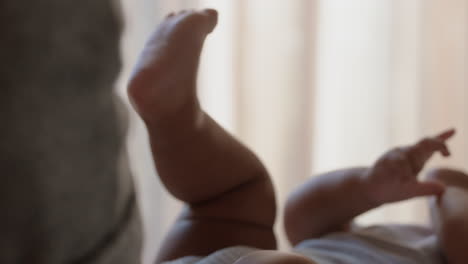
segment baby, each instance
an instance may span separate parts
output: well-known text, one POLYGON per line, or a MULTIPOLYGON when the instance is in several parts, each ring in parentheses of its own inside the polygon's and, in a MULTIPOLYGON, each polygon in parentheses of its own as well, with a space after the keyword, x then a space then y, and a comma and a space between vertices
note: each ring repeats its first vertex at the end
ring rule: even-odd
POLYGON ((393 149, 383 155, 370 168, 353 168, 328 173, 314 178, 292 194, 285 209, 285 229, 291 243, 295 246, 292 253, 276 251, 276 241, 273 229, 276 213, 275 195, 268 172, 253 153, 229 134, 201 109, 196 93, 196 80, 200 54, 205 38, 214 28, 217 22, 217 12, 208 8, 201 11, 184 11, 169 15, 152 35, 143 51, 129 83, 128 94, 136 110, 144 121, 148 130, 155 164, 162 182, 172 195, 187 205, 173 226, 160 250, 157 262, 178 263, 294 264, 329 263, 443 263, 447 261, 452 264, 465 263, 468 254, 465 248, 468 243, 468 177, 461 172, 445 169, 432 170, 425 181, 418 181, 417 176, 428 159, 436 152, 449 157, 446 141, 454 135, 454 130, 448 130, 436 136, 426 138, 413 145, 393 149), (355 217, 381 205, 420 196, 431 196, 432 227, 402 226, 358 227, 351 223, 355 217))

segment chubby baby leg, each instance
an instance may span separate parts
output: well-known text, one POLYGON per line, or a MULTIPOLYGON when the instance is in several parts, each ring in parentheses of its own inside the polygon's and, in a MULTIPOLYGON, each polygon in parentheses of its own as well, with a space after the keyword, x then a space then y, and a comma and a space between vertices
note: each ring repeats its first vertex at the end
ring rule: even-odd
POLYGON ((440 181, 446 185, 446 191, 441 197, 431 199, 430 204, 432 219, 439 241, 440 245, 450 264, 460 264, 467 263, 468 259, 468 253, 467 249, 468 241, 468 175, 460 171, 449 169, 437 169, 429 172, 428 179, 440 181))
POLYGON ((275 248, 276 244, 273 229, 276 211, 275 197, 268 173, 257 157, 247 148, 227 132, 201 109, 197 96, 196 80, 200 54, 205 38, 216 27, 217 15, 215 10, 208 9, 200 11, 185 11, 169 15, 152 35, 142 53, 129 84, 128 92, 133 105, 145 123, 149 134, 154 161, 161 181, 172 195, 186 204, 186 208, 174 225, 160 252, 158 261, 169 260, 190 255, 206 255, 225 247, 241 245, 267 249, 275 248))

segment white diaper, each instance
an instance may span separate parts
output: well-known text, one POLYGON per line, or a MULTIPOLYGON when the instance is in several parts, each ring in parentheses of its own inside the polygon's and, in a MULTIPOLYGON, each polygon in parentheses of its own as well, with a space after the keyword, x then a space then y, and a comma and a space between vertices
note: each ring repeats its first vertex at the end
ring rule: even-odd
MULTIPOLYGON (((440 251, 437 245, 436 237, 431 230, 423 227, 403 225, 387 225, 385 226, 373 226, 350 232, 336 233, 327 235, 319 239, 312 239, 303 241, 292 250, 294 252, 309 258, 320 264, 352 264, 356 263, 365 264, 369 263, 374 264, 443 264, 444 260, 440 251)), ((241 246, 236 246, 217 251, 205 257, 197 256, 189 256, 174 261, 164 262, 164 264, 232 264, 243 256, 258 250, 259 249, 241 246)))
POLYGON ((321 238, 308 240, 301 242, 294 250, 295 252, 310 258, 321 264, 352 263, 360 263, 365 264, 369 263, 390 264, 417 264, 421 263, 428 264, 443 264, 444 262, 441 252, 437 245, 436 235, 430 230, 424 227, 403 225, 386 225, 384 226, 374 226, 351 232, 331 234, 321 238))
POLYGON ((232 264, 242 257, 251 253, 258 250, 258 249, 242 246, 237 246, 233 247, 229 247, 215 252, 205 257, 197 256, 189 256, 172 261, 164 262, 161 264, 222 264, 232 264))

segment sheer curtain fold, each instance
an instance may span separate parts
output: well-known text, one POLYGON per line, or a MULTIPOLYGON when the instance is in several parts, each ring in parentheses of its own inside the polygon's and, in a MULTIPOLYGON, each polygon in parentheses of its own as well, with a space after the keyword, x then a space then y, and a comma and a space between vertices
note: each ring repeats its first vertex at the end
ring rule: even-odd
MULTIPOLYGON (((315 30, 315 21, 313 1, 276 1, 245 1, 237 17, 242 20, 240 34, 241 46, 237 53, 239 60, 239 70, 235 73, 238 85, 239 97, 237 98, 235 115, 238 122, 238 130, 234 132, 260 156, 269 170, 275 182, 280 210, 286 198, 287 192, 309 176, 311 169, 311 125, 312 111, 310 102, 313 97, 312 72, 315 50, 315 45, 312 41, 315 30)), ((281 217, 278 217, 278 233, 282 236, 281 217)), ((286 245, 283 238, 281 244, 286 245)))
MULTIPOLYGON (((461 0, 360 0, 358 6, 355 1, 335 0, 300 0, 294 1, 272 0, 158 0, 124 0, 127 17, 127 27, 123 48, 125 63, 120 85, 122 91, 131 66, 149 33, 166 13, 184 8, 216 8, 220 13, 218 28, 208 38, 202 57, 199 82, 199 94, 205 110, 228 130, 254 150, 264 162, 271 173, 278 193, 280 209, 288 193, 301 182, 317 173, 346 166, 369 165, 384 151, 393 146, 410 143, 425 135, 430 135, 448 127, 456 127, 460 133, 450 143, 454 157, 447 161, 437 157, 429 165, 449 165, 467 170, 468 146, 467 92, 468 2, 461 0)), ((134 114, 129 141, 133 169, 139 182, 141 201, 147 229, 145 263, 150 263, 163 236, 180 207, 164 190, 158 182, 151 160, 144 128, 134 114)), ((382 208, 360 219, 364 224, 388 221, 425 223, 427 219, 424 200, 382 208)), ((282 247, 287 247, 279 220, 278 227, 282 247)))

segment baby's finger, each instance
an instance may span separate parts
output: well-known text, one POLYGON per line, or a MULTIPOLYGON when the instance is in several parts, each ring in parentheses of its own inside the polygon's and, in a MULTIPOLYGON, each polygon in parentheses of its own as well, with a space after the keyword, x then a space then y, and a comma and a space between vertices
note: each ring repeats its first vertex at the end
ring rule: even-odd
POLYGON ((450 138, 455 135, 456 131, 453 127, 452 129, 447 130, 441 133, 435 137, 435 138, 445 141, 449 139, 450 138))
POLYGON ((441 183, 434 181, 426 181, 424 182, 419 182, 415 184, 411 192, 413 193, 409 196, 415 197, 426 196, 430 196, 435 195, 433 196, 438 196, 442 195, 445 190, 445 186, 441 183))
POLYGON ((451 154, 446 144, 443 144, 443 148, 442 146, 440 150, 439 148, 439 150, 444 157, 447 157, 451 155, 451 154))
POLYGON ((422 169, 427 161, 431 158, 434 153, 438 151, 444 156, 449 156, 450 152, 446 144, 442 139, 434 138, 426 138, 413 145, 405 148, 405 152, 409 159, 414 173, 419 173, 422 169))
POLYGON ((450 152, 444 140, 436 138, 432 138, 425 142, 426 146, 426 151, 431 152, 433 153, 438 151, 444 156, 450 156, 450 152))
POLYGON ((450 154, 449 150, 445 142, 445 141, 436 137, 437 138, 426 138, 420 141, 416 144, 412 146, 409 147, 409 154, 415 156, 422 156, 424 157, 429 156, 429 157, 435 152, 439 151, 445 156, 451 155, 450 154))

